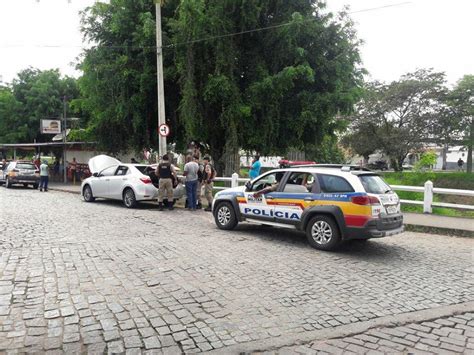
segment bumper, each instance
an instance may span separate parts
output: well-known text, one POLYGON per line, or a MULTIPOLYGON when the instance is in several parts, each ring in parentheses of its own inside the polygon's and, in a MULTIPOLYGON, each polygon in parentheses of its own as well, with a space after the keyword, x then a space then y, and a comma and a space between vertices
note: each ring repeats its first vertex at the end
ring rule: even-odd
POLYGON ((13 177, 9 177, 10 182, 13 184, 24 184, 22 183, 31 184, 39 184, 40 180, 40 178, 39 177, 21 176, 17 176, 13 177))
POLYGON ((364 227, 356 228, 347 228, 344 236, 344 240, 361 239, 379 238, 396 235, 404 232, 403 219, 402 213, 397 215, 385 216, 379 219, 369 221, 364 227))

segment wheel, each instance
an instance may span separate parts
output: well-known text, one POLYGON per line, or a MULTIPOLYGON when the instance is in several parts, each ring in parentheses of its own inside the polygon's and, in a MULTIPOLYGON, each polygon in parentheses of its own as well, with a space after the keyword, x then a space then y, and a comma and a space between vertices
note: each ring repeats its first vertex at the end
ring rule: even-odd
POLYGON ((221 202, 216 208, 214 212, 214 216, 216 224, 219 229, 228 230, 232 230, 238 223, 233 206, 228 202, 221 202))
POLYGON ((123 201, 124 205, 128 208, 132 208, 136 207, 137 203, 135 195, 132 189, 131 188, 127 188, 123 193, 123 201))
POLYGON ((86 202, 92 202, 95 200, 95 196, 94 198, 93 195, 91 187, 88 185, 87 184, 84 188, 83 193, 83 197, 86 202))
POLYGON ((312 218, 308 224, 306 228, 306 233, 309 244, 313 247, 317 249, 324 250, 333 250, 339 246, 341 242, 341 236, 337 225, 333 218, 329 216, 323 215, 317 215, 312 218))
POLYGON ((33 189, 38 189, 39 185, 36 183, 34 184, 33 185, 33 189))
POLYGON ((10 188, 12 185, 8 177, 7 176, 5 184, 6 188, 10 188))

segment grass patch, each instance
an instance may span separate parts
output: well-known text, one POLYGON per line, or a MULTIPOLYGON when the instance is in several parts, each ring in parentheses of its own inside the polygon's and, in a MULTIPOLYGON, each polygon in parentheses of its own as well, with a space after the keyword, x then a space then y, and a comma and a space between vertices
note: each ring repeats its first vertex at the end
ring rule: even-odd
MULTIPOLYGON (((382 173, 384 178, 390 185, 418 186, 423 187, 425 182, 429 180, 433 182, 434 187, 443 188, 457 189, 474 190, 474 174, 470 174, 459 172, 454 173, 440 172, 403 172, 399 173, 393 172, 382 173)), ((474 211, 452 209, 450 208, 433 207, 433 214, 446 216, 474 218, 474 211)), ((434 202, 456 203, 461 204, 474 205, 474 198, 470 197, 448 195, 434 194, 434 202)), ((401 199, 423 201, 423 193, 399 191, 397 193, 401 199)), ((419 213, 423 213, 423 206, 402 204, 402 211, 419 213)))

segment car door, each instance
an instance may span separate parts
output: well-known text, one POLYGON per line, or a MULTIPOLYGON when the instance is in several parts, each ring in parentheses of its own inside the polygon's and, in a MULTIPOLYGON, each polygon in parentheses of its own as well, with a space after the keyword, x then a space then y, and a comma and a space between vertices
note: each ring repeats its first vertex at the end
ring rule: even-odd
POLYGON ((120 165, 116 170, 113 176, 109 177, 108 190, 108 197, 115 199, 122 199, 123 186, 128 181, 128 177, 129 169, 127 166, 120 165))
POLYGON ((315 192, 317 192, 319 187, 315 175, 302 171, 291 172, 280 190, 274 194, 274 211, 275 221, 279 223, 296 225, 300 220, 304 209, 312 204, 316 197, 315 192))
POLYGON ((283 179, 285 172, 270 172, 260 177, 254 181, 250 189, 244 193, 245 199, 239 203, 239 208, 242 215, 249 219, 255 219, 265 221, 274 222, 274 204, 273 202, 276 191, 278 191, 278 185, 283 179), (271 186, 277 186, 275 190, 268 192, 257 197, 255 193, 271 186))
POLYGON ((102 170, 94 180, 91 184, 92 189, 94 197, 103 197, 107 198, 109 195, 109 189, 110 177, 114 176, 116 169, 117 171, 117 166, 112 166, 102 170))

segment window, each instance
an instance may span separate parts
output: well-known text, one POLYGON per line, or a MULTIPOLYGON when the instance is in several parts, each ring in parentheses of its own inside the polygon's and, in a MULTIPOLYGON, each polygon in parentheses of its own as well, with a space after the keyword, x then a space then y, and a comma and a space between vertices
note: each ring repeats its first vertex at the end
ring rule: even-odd
POLYGON ((126 175, 128 172, 128 168, 124 166, 119 166, 116 171, 115 175, 120 176, 126 175))
POLYGON ((116 170, 117 170, 117 166, 113 166, 105 169, 100 172, 100 176, 112 176, 114 175, 116 170))
POLYGON ((261 190, 265 188, 273 185, 280 182, 285 173, 286 172, 273 172, 275 173, 268 174, 262 177, 255 181, 252 185, 251 191, 255 192, 261 190))
POLYGON ((338 176, 328 175, 318 175, 318 179, 321 187, 321 192, 326 193, 337 193, 354 192, 354 190, 350 184, 343 178, 338 176))
POLYGON ((386 193, 391 191, 391 190, 390 186, 386 184, 384 180, 379 176, 375 175, 360 175, 359 178, 364 188, 367 193, 382 194, 386 193))
POLYGON ((36 169, 35 165, 31 163, 18 163, 16 166, 17 169, 34 170, 36 169))
POLYGON ((295 172, 290 175, 287 181, 284 188, 283 192, 292 193, 307 193, 313 191, 313 185, 315 180, 313 175, 309 173, 299 172, 295 172))

